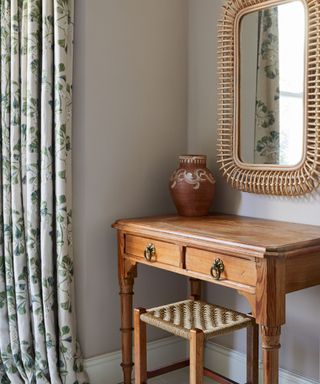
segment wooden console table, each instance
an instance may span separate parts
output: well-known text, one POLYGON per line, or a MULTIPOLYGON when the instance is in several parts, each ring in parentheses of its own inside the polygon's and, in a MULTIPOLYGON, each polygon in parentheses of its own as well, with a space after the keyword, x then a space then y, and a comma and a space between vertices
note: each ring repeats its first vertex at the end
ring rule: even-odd
POLYGON ((247 298, 257 322, 260 326, 263 350, 264 372, 264 384, 278 384, 280 337, 281 327, 285 322, 286 293, 295 291, 320 284, 320 227, 217 214, 203 218, 187 218, 175 216, 169 216, 117 221, 113 226, 118 232, 119 277, 121 300, 121 323, 124 384, 131 383, 132 365, 132 307, 133 287, 137 264, 141 263, 187 276, 191 278, 191 293, 195 298, 200 296, 200 282, 205 281, 234 289, 247 298), (224 270, 220 276, 212 267, 218 258, 223 262, 224 270))

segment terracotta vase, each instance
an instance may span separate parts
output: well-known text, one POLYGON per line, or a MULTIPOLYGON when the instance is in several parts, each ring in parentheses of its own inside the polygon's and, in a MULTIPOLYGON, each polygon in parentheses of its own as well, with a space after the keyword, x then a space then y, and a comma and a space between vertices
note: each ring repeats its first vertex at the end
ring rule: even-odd
POLYGON ((169 185, 171 196, 180 216, 207 216, 213 201, 215 190, 215 180, 213 175, 210 170, 206 167, 206 163, 207 157, 203 155, 183 155, 179 157, 179 167, 171 176, 169 185))

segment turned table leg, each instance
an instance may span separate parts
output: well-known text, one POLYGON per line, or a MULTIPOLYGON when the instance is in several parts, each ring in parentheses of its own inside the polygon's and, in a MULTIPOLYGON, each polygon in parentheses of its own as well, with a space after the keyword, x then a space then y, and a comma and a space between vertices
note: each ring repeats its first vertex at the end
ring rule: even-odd
POLYGON ((121 331, 122 353, 122 361, 121 366, 123 370, 124 384, 131 384, 133 363, 132 355, 132 351, 133 315, 133 290, 134 278, 124 278, 120 280, 121 313, 121 331))
POLYGON ((262 342, 263 353, 264 375, 264 384, 278 384, 279 380, 279 351, 281 346, 280 341, 281 327, 271 327, 261 326, 262 342))
POLYGON ((264 384, 279 384, 279 358, 280 342, 281 326, 285 324, 286 316, 285 317, 286 295, 286 262, 285 258, 267 257, 256 261, 257 269, 256 304, 256 322, 261 325, 261 330, 263 354, 263 360, 264 384))

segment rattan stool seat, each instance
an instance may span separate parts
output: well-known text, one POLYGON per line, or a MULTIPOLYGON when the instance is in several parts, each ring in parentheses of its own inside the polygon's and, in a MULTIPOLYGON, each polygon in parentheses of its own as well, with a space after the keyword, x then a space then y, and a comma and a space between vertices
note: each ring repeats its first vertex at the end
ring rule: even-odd
POLYGON ((251 317, 241 313, 215 305, 210 304, 200 301, 186 300, 183 301, 150 309, 145 313, 142 313, 140 317, 142 321, 148 324, 162 329, 175 335, 186 339, 190 339, 190 329, 198 329, 203 331, 206 340, 214 337, 220 335, 251 326, 253 321, 251 317))

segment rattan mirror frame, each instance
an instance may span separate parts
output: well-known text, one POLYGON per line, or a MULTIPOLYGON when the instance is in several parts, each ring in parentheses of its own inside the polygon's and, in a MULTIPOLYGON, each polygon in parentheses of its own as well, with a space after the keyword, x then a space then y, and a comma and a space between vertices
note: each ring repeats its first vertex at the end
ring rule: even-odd
POLYGON ((218 119, 218 164, 223 175, 234 188, 251 193, 276 195, 295 196, 309 193, 319 186, 320 178, 320 0, 301 0, 305 6, 307 18, 306 49, 306 65, 305 126, 304 159, 295 167, 284 167, 273 165, 253 165, 241 163, 238 157, 237 138, 239 127, 237 119, 239 104, 238 86, 239 82, 238 76, 239 34, 239 21, 243 15, 256 10, 286 3, 293 0, 228 0, 223 8, 223 14, 218 26, 218 90, 219 96, 218 119))

